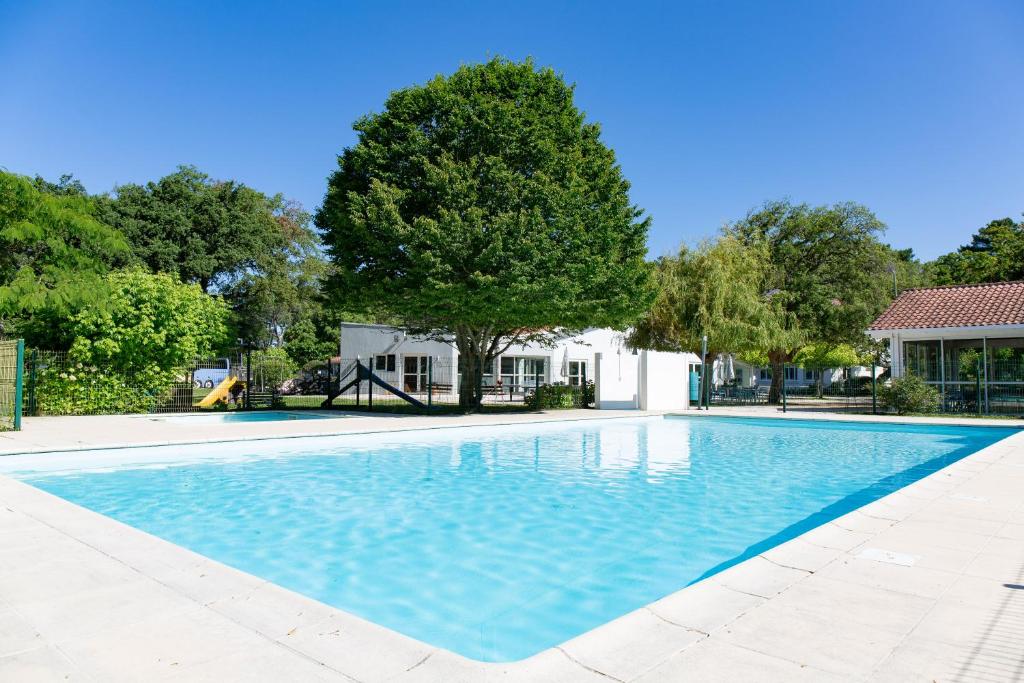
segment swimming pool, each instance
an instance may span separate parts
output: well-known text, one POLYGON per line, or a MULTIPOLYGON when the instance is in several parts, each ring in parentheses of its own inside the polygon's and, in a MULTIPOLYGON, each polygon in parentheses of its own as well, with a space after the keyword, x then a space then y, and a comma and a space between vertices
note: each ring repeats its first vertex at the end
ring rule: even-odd
POLYGON ((159 417, 146 417, 152 420, 185 424, 215 424, 241 422, 262 422, 296 420, 327 419, 346 417, 342 415, 310 412, 267 410, 269 411, 249 411, 229 412, 178 414, 159 417))
POLYGON ((0 469, 47 491, 238 568, 429 643, 484 661, 512 661, 551 647, 900 488, 1016 431, 1011 429, 700 417, 696 418, 636 418, 414 431, 398 433, 0 458, 0 469))

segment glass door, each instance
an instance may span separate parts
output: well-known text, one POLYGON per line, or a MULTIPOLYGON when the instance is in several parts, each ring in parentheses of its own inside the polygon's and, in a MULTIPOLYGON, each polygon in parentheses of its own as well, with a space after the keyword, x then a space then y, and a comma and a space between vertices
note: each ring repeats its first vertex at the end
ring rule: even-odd
POLYGON ((403 390, 408 393, 426 392, 427 388, 427 372, 428 360, 427 356, 411 355, 407 355, 403 357, 403 390))

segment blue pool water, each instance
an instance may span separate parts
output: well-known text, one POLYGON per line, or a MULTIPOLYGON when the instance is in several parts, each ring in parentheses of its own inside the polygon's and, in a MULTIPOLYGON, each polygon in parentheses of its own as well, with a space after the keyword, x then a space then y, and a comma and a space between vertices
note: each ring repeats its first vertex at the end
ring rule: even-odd
POLYGON ((893 491, 1016 431, 1007 428, 918 426, 700 417, 696 418, 638 418, 439 430, 228 445, 150 448, 82 455, 0 458, 0 467, 40 488, 228 564, 419 639, 483 661, 513 661, 553 646, 893 491))
POLYGON ((320 413, 279 411, 270 411, 258 411, 199 413, 167 416, 148 419, 186 424, 210 424, 244 422, 262 422, 296 420, 327 419, 345 416, 320 413))

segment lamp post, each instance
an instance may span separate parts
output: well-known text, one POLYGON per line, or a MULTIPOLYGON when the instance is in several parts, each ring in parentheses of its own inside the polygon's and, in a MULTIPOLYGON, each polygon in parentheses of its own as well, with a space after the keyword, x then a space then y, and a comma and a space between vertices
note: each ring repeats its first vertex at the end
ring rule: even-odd
POLYGON ((895 299, 898 295, 897 274, 897 270, 895 264, 890 264, 887 268, 888 272, 892 273, 893 283, 893 295, 895 299))

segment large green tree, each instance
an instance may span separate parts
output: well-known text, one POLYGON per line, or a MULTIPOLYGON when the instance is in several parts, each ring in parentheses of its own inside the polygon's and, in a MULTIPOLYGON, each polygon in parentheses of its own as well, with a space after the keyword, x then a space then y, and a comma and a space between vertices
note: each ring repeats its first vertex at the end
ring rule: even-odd
POLYGON ((953 252, 940 257, 928 265, 928 269, 935 284, 967 284, 1019 280, 1024 279, 1024 221, 1016 222, 1009 217, 992 221, 974 234, 970 243, 953 252))
POLYGON ((391 94, 381 112, 357 120, 358 143, 342 152, 315 223, 322 228, 336 270, 328 285, 336 304, 372 315, 393 318, 411 330, 455 342, 462 362, 460 405, 465 411, 480 408, 483 369, 508 346, 557 328, 577 329, 589 326, 623 327, 641 313, 653 297, 645 256, 648 221, 628 197, 629 188, 611 150, 602 143, 598 125, 587 121, 573 102, 573 90, 555 71, 496 58, 391 94))
POLYGON ((311 216, 295 203, 286 200, 280 195, 268 195, 234 181, 217 181, 191 166, 182 166, 174 173, 144 185, 120 185, 112 196, 98 198, 99 216, 125 233, 132 246, 134 261, 151 271, 174 274, 185 283, 197 283, 204 292, 222 294, 232 309, 233 335, 259 347, 280 346, 287 327, 299 320, 320 315, 320 284, 328 268, 319 237, 311 225, 311 216))
POLYGON ((113 261, 128 254, 128 246, 119 232, 95 219, 93 202, 81 193, 70 191, 56 192, 32 179, 0 171, 0 318, 8 332, 10 326, 20 327, 33 317, 45 313, 64 314, 85 305, 99 306, 103 303, 105 290, 103 276, 113 261))
POLYGON ((99 218, 120 230, 130 242, 135 258, 151 271, 176 274, 183 282, 199 284, 204 292, 215 291, 231 285, 246 272, 262 271, 277 252, 286 247, 286 238, 275 216, 283 201, 280 197, 270 197, 235 181, 216 181, 192 166, 181 166, 176 172, 145 185, 129 184, 118 186, 111 197, 98 198, 99 218))
POLYGON ((659 294, 651 308, 637 323, 629 335, 630 343, 635 347, 669 351, 695 351, 702 348, 703 338, 707 337, 707 362, 722 352, 752 353, 798 341, 788 339, 789 328, 779 301, 765 292, 771 269, 766 244, 759 242, 748 244, 728 234, 714 241, 709 241, 692 250, 683 246, 676 256, 662 257, 656 263, 656 278, 659 294))
MULTIPOLYGON (((265 255, 261 269, 247 269, 222 291, 234 311, 236 335, 261 348, 283 346, 288 329, 301 321, 311 321, 323 316, 322 282, 329 270, 318 236, 310 227, 310 216, 297 205, 288 203, 281 206, 274 215, 284 239, 265 255)), ((337 342, 336 328, 325 341, 337 342)))
POLYGON ((765 292, 782 309, 787 333, 779 338, 785 342, 765 348, 773 373, 770 400, 777 401, 780 394, 784 363, 792 362, 806 343, 862 345, 866 328, 891 300, 891 250, 877 239, 886 226, 866 207, 852 203, 813 207, 809 205, 778 201, 767 203, 727 228, 727 233, 750 245, 764 245, 770 270, 764 284, 765 292))

